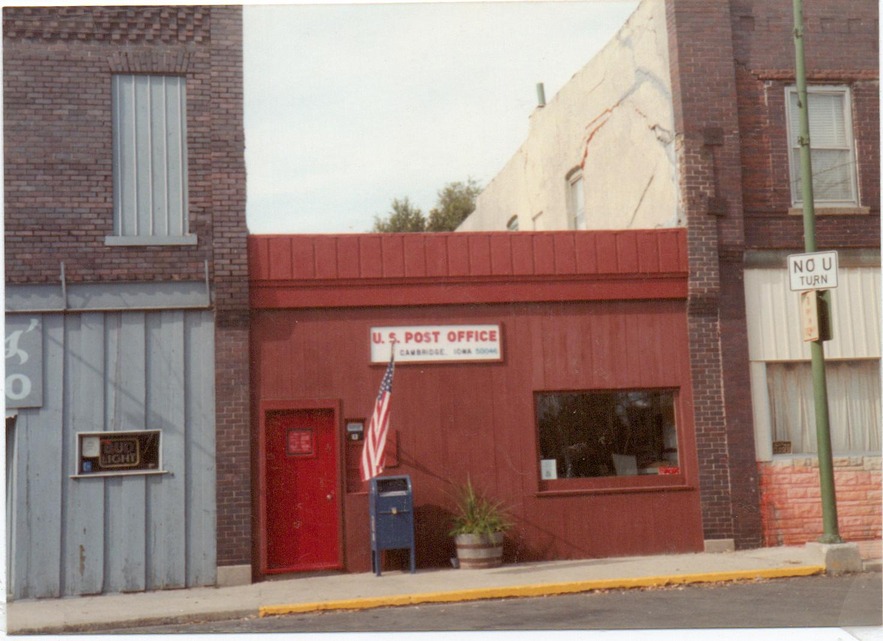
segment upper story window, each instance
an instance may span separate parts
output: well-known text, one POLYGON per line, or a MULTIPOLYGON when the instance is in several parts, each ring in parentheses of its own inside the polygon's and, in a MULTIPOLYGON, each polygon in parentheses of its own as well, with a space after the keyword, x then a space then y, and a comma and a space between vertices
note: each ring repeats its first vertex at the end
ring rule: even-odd
POLYGON ((583 176, 581 170, 575 170, 568 175, 568 203, 570 226, 573 229, 582 230, 587 229, 587 224, 585 212, 585 200, 583 176))
POLYGON ((113 174, 114 190, 114 234, 106 238, 107 244, 122 245, 174 244, 196 244, 196 235, 189 234, 187 202, 186 87, 184 78, 179 76, 118 74, 112 77, 113 174))
MULTIPOLYGON (((856 170, 856 159, 851 114, 851 103, 849 89, 845 87, 829 86, 814 86, 807 89, 814 204, 820 207, 859 206, 856 170)), ((803 198, 799 154, 799 115, 797 88, 792 86, 787 88, 788 112, 787 116, 792 204, 801 207, 803 198)))

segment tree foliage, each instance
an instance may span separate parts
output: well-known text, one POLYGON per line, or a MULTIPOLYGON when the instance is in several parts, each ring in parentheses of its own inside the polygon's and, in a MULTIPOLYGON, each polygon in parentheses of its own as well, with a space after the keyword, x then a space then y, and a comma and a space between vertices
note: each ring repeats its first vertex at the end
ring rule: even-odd
POLYGON ((454 231, 475 209, 477 197, 481 191, 480 185, 471 178, 465 183, 459 182, 448 183, 443 189, 438 192, 438 199, 436 207, 431 210, 427 223, 427 231, 454 231))
POLYGON ((379 217, 375 216, 373 231, 378 232, 421 232, 426 230, 426 219, 421 210, 412 204, 406 196, 404 199, 394 199, 391 206, 392 210, 387 218, 383 219, 379 217))
POLYGON ((481 190, 479 184, 470 177, 465 183, 459 181, 448 183, 437 194, 437 205, 431 209, 427 218, 420 209, 411 203, 407 197, 393 200, 390 213, 384 218, 375 215, 373 232, 421 232, 425 231, 436 232, 455 230, 465 218, 475 210, 475 201, 481 190))

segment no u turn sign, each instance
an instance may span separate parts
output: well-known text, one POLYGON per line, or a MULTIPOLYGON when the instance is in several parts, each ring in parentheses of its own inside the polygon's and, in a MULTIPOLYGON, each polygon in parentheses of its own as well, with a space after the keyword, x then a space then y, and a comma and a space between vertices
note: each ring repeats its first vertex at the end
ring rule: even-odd
POLYGON ((825 290, 838 287, 838 255, 836 251, 826 251, 791 255, 787 257, 790 287, 791 291, 825 290))

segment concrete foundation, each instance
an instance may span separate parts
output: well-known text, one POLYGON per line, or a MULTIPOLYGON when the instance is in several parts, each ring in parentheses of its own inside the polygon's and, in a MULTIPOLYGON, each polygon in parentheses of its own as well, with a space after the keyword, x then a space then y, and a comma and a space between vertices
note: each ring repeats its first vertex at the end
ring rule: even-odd
POLYGON ((849 573, 860 572, 864 569, 858 544, 854 543, 827 544, 816 542, 807 542, 805 546, 811 557, 819 564, 825 566, 828 575, 839 575, 849 573))
POLYGON ((716 553, 731 552, 735 551, 735 544, 734 539, 730 538, 725 539, 706 539, 704 542, 704 551, 707 553, 716 553))
POLYGON ((217 587, 229 587, 252 584, 252 569, 250 565, 237 565, 235 566, 219 566, 217 569, 217 587))

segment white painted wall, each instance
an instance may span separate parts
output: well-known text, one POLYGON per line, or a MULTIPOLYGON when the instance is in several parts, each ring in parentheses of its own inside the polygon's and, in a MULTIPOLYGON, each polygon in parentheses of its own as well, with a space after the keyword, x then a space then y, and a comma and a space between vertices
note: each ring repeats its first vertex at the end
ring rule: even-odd
MULTIPOLYGON (((787 269, 766 268, 762 269, 746 269, 744 273, 749 358, 752 362, 810 360, 809 344, 802 341, 799 301, 799 294, 790 290, 787 269)), ((839 287, 830 290, 833 339, 823 344, 826 358, 838 359, 881 358, 881 276, 879 267, 841 267, 838 272, 839 287)))
MULTIPOLYGON (((808 361, 810 357, 809 344, 802 341, 799 302, 799 294, 790 290, 787 270, 783 268, 757 268, 744 270, 750 375, 757 461, 773 461, 769 391, 767 384, 766 363, 770 361, 808 361)), ((845 267, 838 271, 838 287, 830 290, 833 338, 823 345, 828 360, 881 359, 880 327, 881 323, 881 277, 879 267, 845 267)))
POLYGON ((664 0, 644 0, 609 44, 571 79, 545 107, 538 107, 531 117, 530 131, 522 146, 479 196, 476 211, 459 226, 459 231, 505 230, 511 216, 518 216, 520 231, 569 229, 566 176, 575 168, 582 168, 588 229, 641 229, 678 226, 680 216, 667 33, 664 0))

